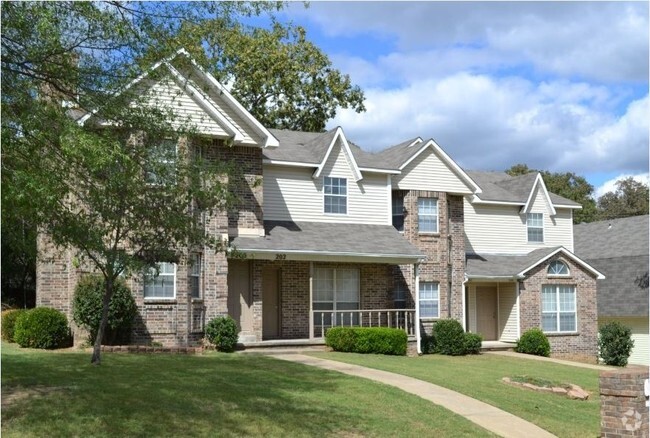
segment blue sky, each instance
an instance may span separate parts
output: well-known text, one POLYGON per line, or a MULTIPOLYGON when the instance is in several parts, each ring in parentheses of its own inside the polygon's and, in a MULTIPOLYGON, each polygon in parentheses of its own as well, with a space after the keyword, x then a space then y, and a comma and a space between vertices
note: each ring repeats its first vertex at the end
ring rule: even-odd
POLYGON ((462 166, 468 169, 503 170, 519 162, 530 167, 555 171, 574 171, 587 177, 599 193, 612 188, 615 178, 632 175, 647 182, 649 125, 648 104, 648 2, 312 2, 307 9, 300 3, 292 3, 280 16, 306 28, 308 38, 329 55, 336 68, 349 75, 365 92, 367 112, 361 114, 343 110, 328 124, 328 128, 340 125, 351 140, 368 150, 380 149, 413 137, 433 138, 462 166))

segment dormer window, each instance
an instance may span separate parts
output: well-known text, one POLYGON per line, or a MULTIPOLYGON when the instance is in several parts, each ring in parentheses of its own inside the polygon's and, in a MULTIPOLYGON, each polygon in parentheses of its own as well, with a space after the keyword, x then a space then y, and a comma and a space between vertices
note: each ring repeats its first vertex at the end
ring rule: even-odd
POLYGON ((543 218, 543 213, 527 213, 527 234, 529 243, 543 243, 544 239, 543 218))
POLYGON ((569 271, 568 267, 564 262, 560 261, 553 261, 549 266, 547 271, 548 275, 561 276, 567 276, 569 275, 569 271))
POLYGON ((324 212, 332 214, 347 214, 347 182, 346 178, 324 177, 324 212))

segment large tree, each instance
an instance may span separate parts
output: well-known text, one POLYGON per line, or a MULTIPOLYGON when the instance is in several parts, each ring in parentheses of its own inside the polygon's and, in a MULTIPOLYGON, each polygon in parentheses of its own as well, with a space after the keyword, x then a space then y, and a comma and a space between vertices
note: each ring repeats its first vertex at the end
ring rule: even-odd
POLYGON ((531 169, 525 164, 516 164, 505 171, 508 175, 515 176, 522 175, 533 172, 539 172, 541 175, 548 190, 553 193, 574 201, 582 205, 582 209, 574 211, 573 219, 574 223, 591 222, 596 220, 596 203, 593 198, 594 192, 594 187, 583 177, 572 172, 554 173, 548 171, 531 169))
POLYGON ((629 177, 616 182, 616 187, 615 191, 606 193, 598 199, 598 218, 604 220, 641 215, 645 215, 649 213, 649 198, 650 194, 648 185, 629 177))
POLYGON ((245 75, 256 72, 252 58, 281 58, 286 51, 293 63, 284 77, 281 69, 267 75, 275 93, 294 100, 300 124, 293 128, 320 129, 338 106, 350 105, 361 111, 362 93, 340 74, 318 50, 300 38, 302 30, 277 24, 269 31, 256 31, 238 24, 241 17, 270 12, 281 6, 276 3, 199 2, 195 3, 81 2, 7 2, 2 5, 2 170, 3 234, 6 221, 41 230, 57 247, 76 250, 79 263, 88 263, 104 276, 106 286, 102 322, 95 341, 92 363, 100 364, 100 348, 114 282, 119 275, 155 267, 156 261, 175 261, 185 256, 187 247, 208 245, 218 250, 222 243, 205 234, 198 222, 186 220, 191 206, 210 212, 225 208, 231 196, 222 182, 231 169, 223 163, 205 163, 192 159, 191 149, 180 147, 178 157, 164 155, 170 150, 158 147, 168 136, 193 136, 191 123, 170 134, 168 130, 171 112, 131 104, 139 98, 133 91, 116 93, 160 56, 169 54, 186 44, 204 67, 234 82, 237 96, 255 107, 250 109, 269 126, 286 127, 287 112, 281 99, 256 95, 264 84, 258 77, 250 82, 256 85, 247 90, 245 75), (79 113, 98 108, 103 125, 90 123, 82 127, 73 120, 79 113), (313 84, 312 101, 293 90, 307 84, 313 84), (257 51, 244 51, 241 41, 258 42, 257 51), (234 44, 215 51, 214 41, 234 44), (311 65, 311 56, 319 57, 319 63, 311 65), (236 70, 240 62, 248 67, 236 70))

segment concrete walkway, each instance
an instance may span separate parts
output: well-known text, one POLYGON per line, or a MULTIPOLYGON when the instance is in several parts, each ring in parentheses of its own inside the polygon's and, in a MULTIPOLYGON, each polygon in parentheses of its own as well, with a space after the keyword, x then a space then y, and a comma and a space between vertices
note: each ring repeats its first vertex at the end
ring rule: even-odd
POLYGON ((610 371, 620 369, 616 367, 603 365, 589 364, 565 360, 527 354, 519 353, 508 351, 488 351, 483 354, 489 354, 513 357, 520 359, 526 359, 550 362, 565 365, 596 370, 605 371, 610 371))
POLYGON ((507 438, 521 437, 522 438, 553 437, 555 436, 531 423, 488 404, 445 388, 413 378, 398 374, 350 364, 317 358, 299 354, 274 354, 270 356, 283 360, 321 368, 371 380, 392 386, 430 401, 464 417, 478 425, 494 433, 507 438))

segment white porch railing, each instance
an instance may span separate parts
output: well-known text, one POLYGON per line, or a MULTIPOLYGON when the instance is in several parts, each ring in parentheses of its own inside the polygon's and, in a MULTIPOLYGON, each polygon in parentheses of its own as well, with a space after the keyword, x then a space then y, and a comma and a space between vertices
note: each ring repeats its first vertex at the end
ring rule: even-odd
POLYGON ((396 328, 404 330, 408 336, 415 336, 415 309, 372 309, 370 310, 313 310, 313 317, 312 338, 323 338, 327 329, 333 327, 338 326, 381 327, 396 328))

